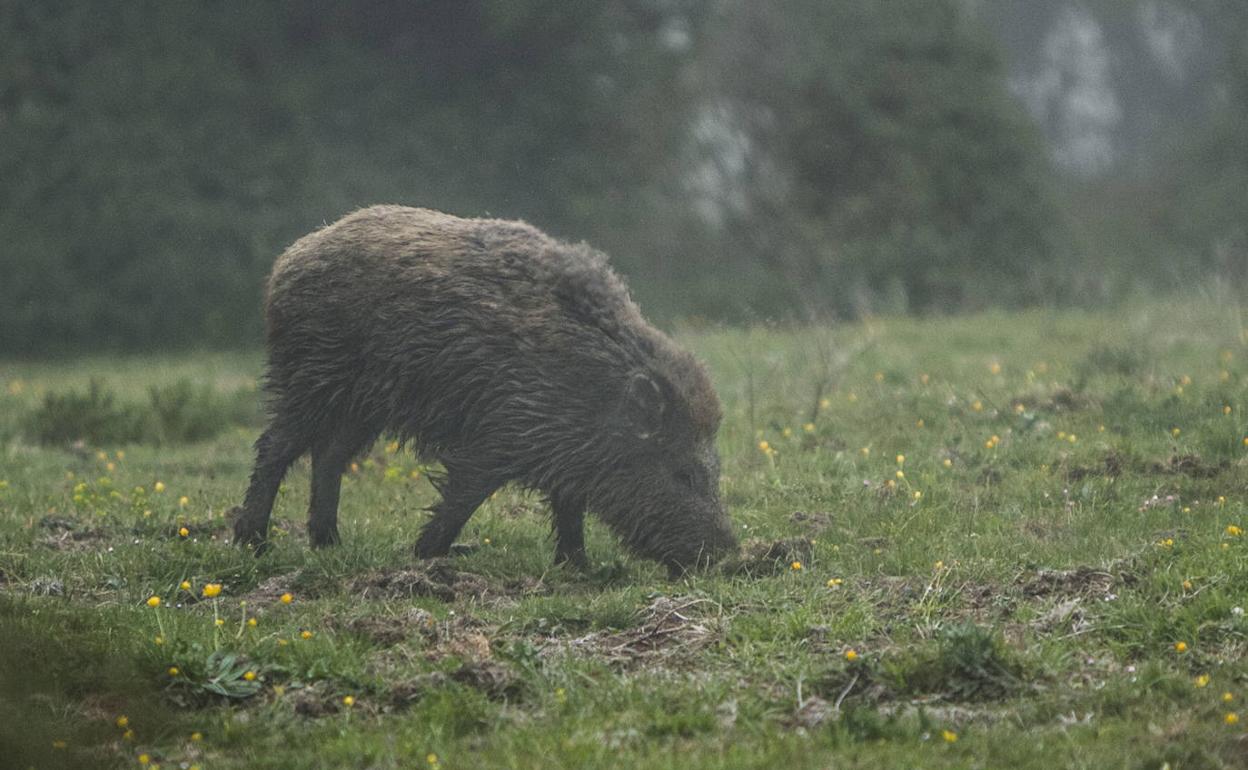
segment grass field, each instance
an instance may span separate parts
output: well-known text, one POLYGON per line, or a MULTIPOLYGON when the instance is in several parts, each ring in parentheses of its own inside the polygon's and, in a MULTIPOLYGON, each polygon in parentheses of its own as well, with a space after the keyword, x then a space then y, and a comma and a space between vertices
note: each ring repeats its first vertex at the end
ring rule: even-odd
POLYGON ((409 551, 433 492, 415 458, 379 443, 343 484, 341 548, 311 553, 302 534, 308 477, 305 461, 290 474, 275 510, 276 548, 258 560, 227 545, 223 511, 240 501, 250 464, 258 354, 0 364, 0 754, 11 767, 396 768, 1044 767, 1203 768, 1248 766, 1248 535, 1248 359, 1248 324, 1232 302, 1195 301, 1096 313, 1042 311, 933 320, 886 319, 833 329, 686 330, 678 336, 709 364, 725 407, 722 490, 743 539, 755 539, 746 568, 669 580, 659 567, 627 557, 601 525, 589 524, 589 570, 556 567, 543 501, 506 488, 472 518, 461 539, 474 548, 442 563, 417 563, 409 551), (27 437, 46 391, 84 390, 94 376, 116 391, 118 401, 142 405, 148 388, 187 378, 245 405, 213 439, 192 443, 48 446, 27 437))

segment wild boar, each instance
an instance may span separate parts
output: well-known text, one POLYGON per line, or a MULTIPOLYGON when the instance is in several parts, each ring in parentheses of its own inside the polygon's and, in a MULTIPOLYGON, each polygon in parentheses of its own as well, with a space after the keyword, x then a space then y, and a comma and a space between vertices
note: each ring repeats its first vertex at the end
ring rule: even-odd
POLYGON ((718 490, 719 461, 714 442, 722 411, 705 369, 695 358, 646 321, 604 255, 584 245, 561 243, 522 221, 460 218, 428 209, 376 205, 356 212, 297 241, 278 258, 268 281, 266 303, 268 425, 255 444, 256 461, 243 504, 235 513, 235 541, 263 548, 275 495, 290 463, 310 451, 312 466, 309 535, 313 548, 336 543, 341 476, 351 461, 383 435, 393 436, 445 470, 433 479, 441 496, 416 543, 416 555, 425 558, 445 555, 476 507, 508 481, 544 494, 552 510, 557 562, 584 563, 583 518, 593 511, 633 551, 678 571, 708 563, 738 546, 718 490))

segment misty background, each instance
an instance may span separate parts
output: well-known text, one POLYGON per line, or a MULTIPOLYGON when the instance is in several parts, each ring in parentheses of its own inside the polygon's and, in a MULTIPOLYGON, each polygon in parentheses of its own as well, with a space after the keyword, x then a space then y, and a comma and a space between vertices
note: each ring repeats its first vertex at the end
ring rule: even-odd
POLYGON ((845 319, 875 313, 943 313, 1035 304, 1093 306, 1195 287, 1248 288, 1248 4, 1238 0, 605 0, 316 1, 239 4, 102 0, 95 2, 0 3, 0 354, 31 356, 105 350, 260 345, 262 281, 277 254, 295 238, 360 206, 383 202, 432 207, 462 215, 522 218, 562 238, 589 242, 609 253, 648 315, 660 320, 845 319))

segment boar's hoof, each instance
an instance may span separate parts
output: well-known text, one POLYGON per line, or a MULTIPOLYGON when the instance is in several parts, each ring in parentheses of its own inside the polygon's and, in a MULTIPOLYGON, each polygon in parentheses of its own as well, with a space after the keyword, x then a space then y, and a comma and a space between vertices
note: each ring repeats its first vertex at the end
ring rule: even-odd
POLYGON ((583 571, 589 568, 588 560, 583 552, 571 552, 567 553, 557 553, 554 562, 555 566, 562 566, 573 569, 583 571))
POLYGON ((316 528, 309 528, 309 537, 310 543, 313 548, 320 548, 332 546, 339 544, 341 539, 336 526, 322 529, 316 528))

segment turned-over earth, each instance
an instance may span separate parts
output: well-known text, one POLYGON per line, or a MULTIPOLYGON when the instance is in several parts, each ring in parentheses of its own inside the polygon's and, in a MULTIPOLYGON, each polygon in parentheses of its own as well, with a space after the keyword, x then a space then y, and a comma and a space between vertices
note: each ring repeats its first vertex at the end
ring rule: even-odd
POLYGON ((391 434, 446 469, 436 482, 441 496, 415 547, 419 557, 444 556, 474 510, 501 485, 514 481, 549 498, 554 522, 557 561, 584 563, 583 516, 595 512, 632 550, 676 570, 704 563, 736 548, 736 540, 718 492, 719 464, 714 442, 722 411, 703 365, 646 321, 604 256, 586 246, 561 243, 523 222, 460 218, 425 209, 379 205, 356 212, 297 241, 279 257, 270 276, 267 295, 269 424, 256 443, 256 462, 242 508, 236 509, 235 536, 239 543, 263 546, 275 495, 289 465, 308 451, 313 461, 308 533, 313 547, 335 544, 341 475, 351 460, 383 434, 391 434))

